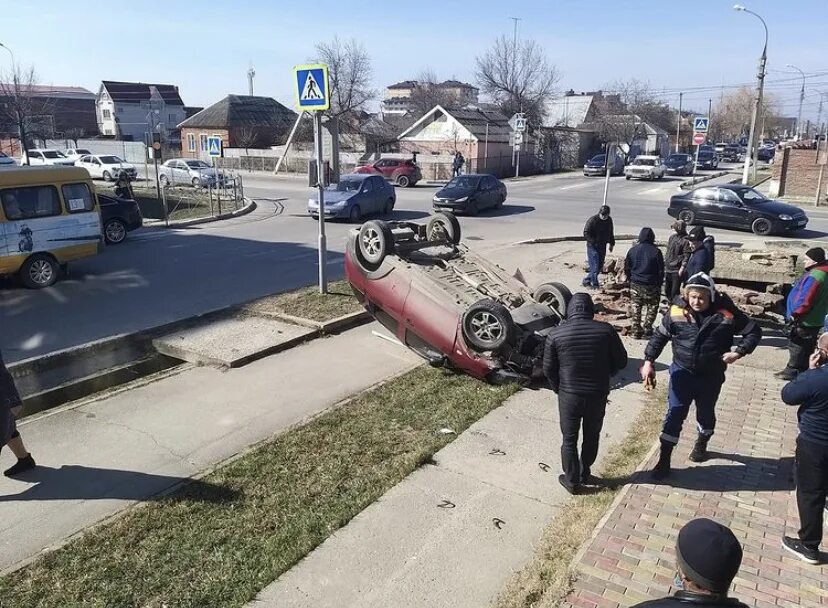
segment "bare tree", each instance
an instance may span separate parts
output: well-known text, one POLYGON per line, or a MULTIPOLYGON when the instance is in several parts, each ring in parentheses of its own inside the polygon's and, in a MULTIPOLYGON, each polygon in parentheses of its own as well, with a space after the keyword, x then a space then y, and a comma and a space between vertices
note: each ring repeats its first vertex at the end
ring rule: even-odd
POLYGON ((425 114, 436 106, 439 105, 447 109, 456 108, 460 103, 460 99, 456 91, 446 87, 441 87, 434 71, 430 69, 426 69, 420 73, 416 81, 417 85, 413 89, 410 96, 410 101, 416 115, 421 116, 425 114))
POLYGON ((258 143, 261 137, 261 133, 256 127, 241 127, 235 131, 235 141, 239 147, 245 148, 245 154, 247 154, 249 147, 255 147, 258 143))
MULTIPOLYGON (((713 110, 712 127, 717 139, 730 141, 747 135, 749 131, 753 109, 755 102, 755 91, 747 87, 742 87, 723 96, 713 110)), ((766 93, 763 101, 762 112, 765 124, 770 126, 777 123, 778 114, 776 101, 772 95, 766 93)))
MULTIPOLYGON (((45 140, 54 135, 53 112, 53 104, 48 97, 36 94, 38 79, 33 67, 25 69, 14 63, 11 70, 0 75, 0 131, 16 131, 23 151, 28 150, 36 139, 45 140)), ((26 155, 27 163, 30 161, 26 155)))
POLYGON ((365 48, 361 43, 354 39, 343 42, 336 36, 331 42, 318 43, 315 47, 320 62, 327 64, 329 72, 331 103, 330 114, 335 117, 356 110, 363 109, 367 103, 376 97, 377 93, 371 86, 373 74, 373 70, 370 58, 365 48))
POLYGON ((73 142, 75 148, 79 147, 78 146, 78 140, 86 135, 85 129, 78 127, 73 127, 65 130, 65 137, 69 139, 73 142))
POLYGON ((549 62, 541 46, 533 40, 529 39, 516 43, 502 35, 485 54, 476 58, 476 76, 482 92, 490 96, 500 106, 503 113, 508 116, 516 112, 524 112, 531 124, 538 126, 542 124, 545 111, 545 103, 553 98, 559 77, 558 69, 549 62))

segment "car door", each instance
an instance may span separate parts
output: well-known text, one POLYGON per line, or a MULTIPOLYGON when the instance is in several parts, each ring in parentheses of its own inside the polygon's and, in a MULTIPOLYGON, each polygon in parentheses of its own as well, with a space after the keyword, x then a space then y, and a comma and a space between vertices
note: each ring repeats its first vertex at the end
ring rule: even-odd
POLYGON ((91 176, 94 178, 103 178, 103 167, 102 163, 99 158, 92 156, 90 159, 90 167, 89 171, 91 176))
POLYGON ((718 202, 717 193, 715 188, 701 188, 693 191, 692 202, 692 210, 697 220, 707 221, 715 221, 714 216, 718 202))
POLYGON ((190 182, 188 167, 183 161, 172 161, 172 166, 173 184, 185 184, 190 182))
POLYGON ((486 176, 482 179, 485 185, 486 205, 487 208, 493 208, 499 203, 499 194, 496 181, 492 176, 486 176))
POLYGON ((729 226, 743 228, 750 224, 749 211, 736 193, 728 189, 717 188, 718 204, 717 208, 720 216, 720 222, 729 226))
POLYGON ((365 179, 363 182, 358 199, 358 204, 359 204, 362 215, 372 214, 377 212, 375 201, 375 194, 376 190, 375 183, 375 179, 384 179, 381 177, 376 177, 372 176, 365 179))

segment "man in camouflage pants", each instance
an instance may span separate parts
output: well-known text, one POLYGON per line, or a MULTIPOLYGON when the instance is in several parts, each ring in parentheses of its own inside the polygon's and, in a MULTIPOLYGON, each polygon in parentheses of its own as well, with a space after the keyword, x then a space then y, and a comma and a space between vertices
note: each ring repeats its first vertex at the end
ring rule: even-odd
POLYGON ((650 227, 643 227, 639 235, 638 243, 630 249, 625 260, 625 273, 630 283, 630 297, 631 334, 633 338, 649 337, 652 333, 660 302, 661 288, 664 278, 664 260, 661 251, 654 244, 655 235, 650 227))

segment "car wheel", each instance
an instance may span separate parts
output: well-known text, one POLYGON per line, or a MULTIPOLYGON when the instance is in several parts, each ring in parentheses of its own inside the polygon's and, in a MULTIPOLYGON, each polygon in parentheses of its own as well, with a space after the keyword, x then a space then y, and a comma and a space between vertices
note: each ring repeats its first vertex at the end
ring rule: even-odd
POLYGON ((112 180, 112 177, 109 171, 104 171, 102 175, 103 180, 108 182, 112 180))
POLYGON ((478 351, 495 351, 514 341, 515 326, 509 310, 501 304, 491 299, 483 299, 471 305, 464 314, 462 320, 462 329, 465 340, 472 348, 478 351))
POLYGON ((166 187, 169 185, 169 181, 166 175, 161 175, 159 179, 159 181, 162 187, 166 187))
POLYGON ((397 178, 396 182, 398 186, 404 188, 409 187, 410 183, 411 183, 409 177, 405 175, 399 175, 397 178))
POLYGON ((118 219, 112 219, 105 224, 104 229, 104 237, 107 244, 119 244, 123 242, 127 235, 127 231, 126 226, 122 220, 118 219))
POLYGON ((348 219, 350 223, 359 223, 361 216, 361 211, 358 205, 354 205, 350 210, 348 219))
POLYGON ((394 252, 394 238, 390 227, 386 222, 379 220, 367 221, 359 230, 358 237, 358 244, 359 252, 364 260, 370 265, 378 267, 382 262, 386 256, 394 252))
POLYGON ((684 221, 688 225, 693 224, 695 219, 695 215, 693 211, 689 209, 682 209, 678 215, 678 219, 684 221))
POLYGON ((505 201, 505 196, 501 197, 495 206, 495 209, 500 209, 502 208, 505 201))
POLYGON ((198 177, 194 177, 191 181, 192 186, 195 188, 200 188, 201 186, 201 181, 198 177))
POLYGON ((430 241, 442 241, 454 244, 459 244, 461 236, 461 230, 459 222, 457 218, 453 213, 447 212, 438 212, 429 219, 426 228, 426 238, 430 241))
POLYGON ((26 287, 32 289, 37 289, 49 287, 55 283, 59 274, 59 266, 52 257, 44 254, 36 254, 28 258, 24 263, 19 271, 21 280, 26 287))
POLYGON ((751 229, 754 233, 761 236, 765 236, 769 235, 772 231, 772 223, 768 219, 764 218, 757 218, 752 224, 751 229))
POLYGON ((625 179, 628 180, 632 179, 631 178, 629 175, 625 175, 625 179))
POLYGON ((384 214, 387 215, 391 215, 393 211, 394 207, 394 200, 390 197, 386 202, 384 210, 384 214))
POLYGON ((535 290, 533 294, 533 299, 540 303, 545 304, 557 312, 563 318, 566 314, 566 309, 572 296, 571 292, 566 286, 561 283, 555 282, 540 284, 535 290))

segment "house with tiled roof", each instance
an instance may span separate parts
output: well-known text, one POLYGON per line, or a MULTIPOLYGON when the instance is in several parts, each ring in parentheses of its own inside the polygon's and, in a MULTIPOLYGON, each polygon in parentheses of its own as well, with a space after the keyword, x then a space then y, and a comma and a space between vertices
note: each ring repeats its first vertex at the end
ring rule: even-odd
POLYGON ((186 118, 185 106, 176 85, 109 81, 102 81, 96 100, 97 117, 100 134, 127 141, 151 141, 150 133, 160 133, 163 142, 176 147, 180 142, 176 126, 186 118))

